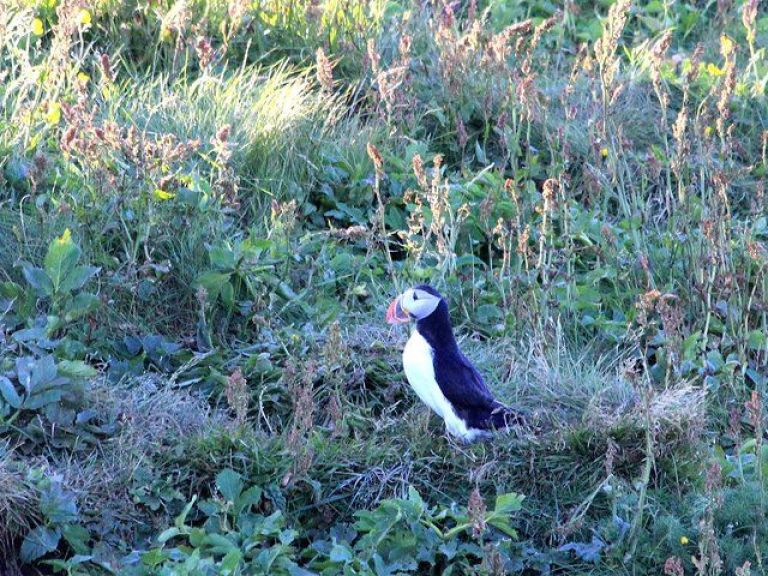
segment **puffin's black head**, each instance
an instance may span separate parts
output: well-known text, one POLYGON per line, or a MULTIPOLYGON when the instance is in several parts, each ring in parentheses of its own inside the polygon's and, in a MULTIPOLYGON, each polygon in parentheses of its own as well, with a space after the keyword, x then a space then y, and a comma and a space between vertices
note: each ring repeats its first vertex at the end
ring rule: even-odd
POLYGON ((423 284, 407 290, 392 301, 387 310, 386 319, 388 323, 393 324, 407 322, 412 319, 419 321, 431 320, 440 317, 448 318, 448 309, 444 298, 431 286, 423 284))

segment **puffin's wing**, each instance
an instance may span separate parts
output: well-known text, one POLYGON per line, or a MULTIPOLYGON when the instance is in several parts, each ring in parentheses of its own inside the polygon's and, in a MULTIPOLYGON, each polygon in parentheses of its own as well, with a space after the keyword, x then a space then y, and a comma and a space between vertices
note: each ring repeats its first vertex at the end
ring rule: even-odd
POLYGON ((444 357, 435 357, 434 361, 435 375, 438 385, 445 396, 456 409, 475 412, 492 410, 497 405, 481 376, 468 359, 459 352, 452 354, 448 354, 444 357))

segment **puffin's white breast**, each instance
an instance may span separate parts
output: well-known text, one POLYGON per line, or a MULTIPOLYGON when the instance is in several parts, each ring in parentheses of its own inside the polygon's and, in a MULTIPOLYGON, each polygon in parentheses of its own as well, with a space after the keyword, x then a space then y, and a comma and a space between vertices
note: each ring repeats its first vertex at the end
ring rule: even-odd
POLYGON ((407 380, 420 399, 436 413, 444 419, 448 432, 465 440, 472 440, 477 435, 477 431, 468 429, 465 423, 456 414, 452 406, 443 393, 436 381, 433 363, 433 351, 430 345, 418 331, 414 330, 403 351, 403 365, 407 380))

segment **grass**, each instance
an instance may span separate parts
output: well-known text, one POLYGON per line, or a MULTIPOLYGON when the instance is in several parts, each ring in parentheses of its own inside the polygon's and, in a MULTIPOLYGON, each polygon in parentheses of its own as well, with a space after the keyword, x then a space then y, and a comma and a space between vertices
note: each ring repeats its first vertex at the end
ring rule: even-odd
POLYGON ((679 4, 601 3, 467 3, 336 0, 324 2, 86 2, 17 0, 0 7, 0 428, 4 447, 0 453, 0 546, 9 563, 32 573, 103 574, 443 574, 763 574, 766 560, 764 409, 768 363, 768 285, 766 41, 768 16, 758 2, 713 3, 697 11, 679 4), (401 374, 400 353, 408 334, 383 323, 386 303, 405 287, 429 281, 447 297, 460 344, 500 400, 527 410, 535 426, 471 445, 457 444, 413 394, 401 374))

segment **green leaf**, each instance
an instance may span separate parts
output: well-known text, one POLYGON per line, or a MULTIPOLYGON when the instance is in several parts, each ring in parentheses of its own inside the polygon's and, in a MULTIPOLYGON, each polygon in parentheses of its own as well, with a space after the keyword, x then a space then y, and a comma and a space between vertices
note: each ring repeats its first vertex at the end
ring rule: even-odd
POLYGON ((78 511, 74 495, 66 493, 58 482, 54 482, 40 495, 40 510, 45 518, 51 523, 58 524, 77 521, 78 517, 78 511))
POLYGON ((340 545, 337 543, 335 543, 332 548, 329 555, 329 559, 333 562, 340 563, 345 563, 352 559, 352 554, 348 547, 340 545))
POLYGON ((20 551, 20 557, 23 562, 29 563, 40 558, 46 554, 55 550, 58 546, 61 536, 60 531, 41 526, 39 526, 27 534, 22 543, 20 551))
POLYGON ((231 574, 235 572, 239 566, 241 560, 243 556, 241 551, 237 549, 233 549, 228 552, 222 560, 220 566, 223 574, 231 574))
POLYGON ((763 350, 766 346, 766 335, 760 330, 751 330, 748 335, 748 340, 747 344, 749 349, 754 350, 763 350))
POLYGON ((195 503, 197 499, 197 495, 194 495, 191 500, 187 503, 182 511, 174 520, 174 524, 177 528, 181 529, 185 525, 186 519, 188 515, 195 503))
POLYGON ((50 245, 44 260, 44 268, 53 285, 54 292, 58 292, 64 279, 73 271, 80 257, 80 250, 76 244, 72 241, 70 230, 66 229, 61 237, 55 239, 50 245))
POLYGON ((169 553, 161 549, 153 549, 141 555, 141 559, 142 563, 146 566, 152 567, 156 567, 162 564, 166 560, 170 557, 169 553))
POLYGON ((60 375, 72 378, 87 379, 96 377, 99 373, 97 370, 85 362, 77 360, 73 361, 67 360, 61 360, 58 364, 58 371, 60 375))
POLYGON ((224 535, 213 533, 207 533, 203 539, 206 544, 211 548, 210 552, 214 554, 228 554, 232 549, 236 550, 237 548, 233 542, 224 535))
POLYGON ((6 403, 15 409, 19 409, 22 403, 22 399, 18 394, 12 382, 7 378, 3 376, 0 376, 0 394, 6 403))
POLYGON ((224 469, 216 477, 216 485, 218 489, 227 501, 234 503, 241 493, 243 484, 240 474, 230 469, 224 469))
POLYGON ((88 541, 90 540, 90 535, 87 529, 78 524, 64 524, 61 527, 63 537, 72 548, 79 556, 72 557, 71 561, 74 562, 76 558, 81 557, 90 560, 91 556, 82 556, 89 551, 88 541))
POLYGON ((164 544, 169 540, 181 534, 181 530, 176 527, 172 527, 165 530, 159 535, 157 539, 159 544, 164 544))
POLYGON ((0 297, 10 300, 16 300, 22 298, 24 295, 24 291, 22 287, 15 283, 10 281, 8 282, 0 282, 0 297))
POLYGON ((508 493, 497 496, 494 511, 501 514, 509 514, 521 510, 524 496, 514 493, 508 493))
POLYGON ((59 385, 62 383, 57 381, 58 372, 53 355, 47 355, 37 359, 29 357, 25 357, 17 359, 16 364, 16 370, 19 381, 25 388, 28 394, 34 394, 36 390, 40 390, 49 387, 53 384, 59 385))
POLYGON ((492 516, 488 518, 487 522, 491 525, 503 532, 512 538, 517 539, 518 535, 516 530, 513 528, 511 526, 506 518, 498 516, 492 516))
POLYGON ((258 486, 252 486, 240 494, 236 501, 235 511, 239 515, 244 510, 259 503, 262 497, 262 489, 258 486))
POLYGON ((87 315, 96 310, 99 306, 101 302, 98 295, 82 292, 69 301, 64 311, 65 315, 65 320, 69 322, 87 315))
POLYGON ((61 390, 49 390, 39 394, 36 393, 32 396, 26 399, 23 404, 23 408, 30 410, 37 410, 47 405, 60 402, 63 394, 61 390))
POLYGON ((54 288, 51 280, 45 271, 26 262, 21 262, 22 273, 27 282, 40 297, 48 297, 52 296, 54 292, 54 288))
POLYGON ((198 277, 196 284, 203 287, 208 294, 209 303, 217 300, 223 286, 229 283, 230 274, 226 273, 211 272, 207 272, 198 277))
POLYGON ((212 246, 209 251, 209 256, 211 264, 216 270, 225 271, 232 271, 237 267, 238 257, 235 251, 226 246, 212 246))
POLYGON ((481 164, 486 165, 488 164, 488 160, 484 151, 480 145, 479 141, 475 140, 475 154, 477 159, 481 164))
POLYGON ((221 294, 220 294, 222 302, 230 309, 234 307, 234 302, 235 298, 234 293, 234 288, 232 282, 228 282, 222 286, 221 294))
POLYGON ((153 197, 157 200, 161 201, 165 201, 173 199, 176 195, 175 193, 171 193, 158 188, 153 191, 153 197))
POLYGON ((88 281, 99 273, 101 269, 100 267, 84 266, 78 266, 64 279, 59 288, 60 292, 69 293, 73 292, 82 288, 88 281))

